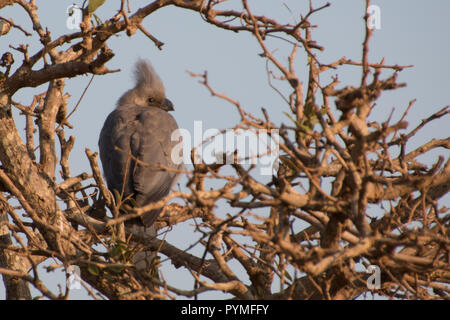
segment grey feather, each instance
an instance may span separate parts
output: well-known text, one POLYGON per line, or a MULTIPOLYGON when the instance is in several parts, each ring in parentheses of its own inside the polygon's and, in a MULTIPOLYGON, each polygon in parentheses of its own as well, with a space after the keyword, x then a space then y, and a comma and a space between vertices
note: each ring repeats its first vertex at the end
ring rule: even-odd
MULTIPOLYGON (((167 195, 179 176, 174 172, 162 171, 157 165, 162 165, 174 169, 179 169, 182 165, 173 163, 171 156, 172 150, 180 141, 171 141, 171 133, 178 128, 176 121, 166 110, 164 106, 168 105, 165 95, 163 83, 149 63, 139 59, 136 65, 135 74, 136 81, 135 88, 129 90, 119 99, 116 109, 108 115, 100 134, 99 147, 101 160, 105 177, 110 190, 116 190, 125 196, 132 195, 139 207, 150 203, 158 201, 167 195)), ((142 216, 142 223, 147 227, 153 224, 161 210, 154 210, 142 216)))
POLYGON ((145 60, 140 59, 136 62, 134 73, 135 83, 135 87, 125 92, 119 100, 117 106, 132 105, 147 106, 146 101, 144 98, 150 95, 160 98, 165 98, 165 89, 163 84, 161 80, 151 65, 145 60))

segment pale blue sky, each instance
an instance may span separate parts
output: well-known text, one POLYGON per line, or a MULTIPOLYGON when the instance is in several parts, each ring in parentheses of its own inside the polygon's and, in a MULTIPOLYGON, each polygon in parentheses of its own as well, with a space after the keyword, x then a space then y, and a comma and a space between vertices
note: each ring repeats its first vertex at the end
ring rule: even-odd
MULTIPOLYGON (((192 130, 195 120, 202 120, 205 128, 225 129, 234 126, 240 118, 233 107, 211 96, 205 88, 187 74, 186 69, 198 73, 208 70, 210 83, 218 91, 240 101, 243 107, 259 116, 261 107, 266 108, 274 122, 289 121, 283 114, 288 108, 279 95, 268 86, 264 59, 258 55, 261 51, 255 39, 248 34, 221 30, 204 22, 199 14, 170 6, 157 11, 144 21, 145 28, 165 44, 162 51, 158 50, 151 41, 139 32, 130 38, 123 33, 110 39, 108 45, 117 55, 106 65, 111 69, 120 68, 123 72, 96 77, 70 122, 75 126, 73 130, 67 130, 66 135, 74 135, 77 139, 70 159, 73 176, 90 170, 84 151, 86 147, 96 152, 99 133, 105 118, 112 110, 121 94, 132 86, 131 69, 138 57, 149 58, 165 83, 167 96, 174 104, 176 110, 173 114, 181 128, 192 130)), ((421 120, 450 103, 450 37, 449 0, 424 1, 414 0, 379 1, 371 1, 381 9, 381 29, 375 31, 371 43, 370 60, 377 63, 384 56, 387 64, 415 65, 399 74, 399 82, 407 82, 408 87, 391 92, 384 93, 370 118, 384 121, 395 107, 394 119, 398 119, 410 100, 416 98, 417 102, 409 114, 410 128, 417 125, 421 120)), ((331 7, 315 15, 311 21, 320 27, 313 31, 313 38, 326 49, 317 56, 324 63, 332 62, 343 56, 360 61, 364 31, 363 27, 364 1, 359 0, 332 1, 331 7)), ((249 4, 256 14, 266 14, 285 22, 293 22, 302 14, 306 14, 309 0, 250 0, 249 4), (281 4, 287 4, 291 12, 281 4)), ((71 31, 66 28, 66 9, 73 1, 38 1, 39 15, 43 26, 49 28, 53 38, 71 31)), ((439 138, 449 137, 450 132, 448 119, 437 121, 412 139, 409 149, 434 137, 439 138)), ((30 54, 34 53, 39 46, 36 39, 25 38, 19 31, 13 29, 8 36, 0 38, 1 54, 9 49, 8 44, 17 45, 30 42, 30 54)), ((69 110, 73 109, 91 76, 81 76, 66 81, 66 89, 72 96, 69 100, 69 110)), ((10 18, 31 32, 29 20, 21 8, 17 6, 1 9, 0 16, 10 18)), ((164 273, 170 284, 181 284, 186 289, 191 288, 191 283, 184 280, 191 277, 184 271, 165 266, 164 273)), ((345 67, 338 72, 341 85, 358 85, 360 78, 360 69, 356 67, 345 67)), ((272 38, 267 44, 284 63, 290 47, 288 43, 272 38)), ((120 1, 108 0, 96 13, 102 19, 107 19, 117 11, 120 1)), ((46 86, 23 90, 15 95, 14 99, 24 104, 30 104, 33 94, 45 91, 46 86)), ((186 229, 175 228, 167 238, 174 244, 186 246, 186 229)), ((307 80, 307 62, 304 55, 300 53, 296 62, 297 73, 303 81, 307 80)), ((150 1, 130 1, 133 11, 150 1)), ((71 297, 75 299, 87 296, 81 290, 74 290, 71 297)), ((53 288, 58 281, 63 281, 60 276, 51 275, 53 288)), ((323 83, 336 72, 332 71, 322 76, 323 83)), ((23 59, 19 54, 14 53, 17 64, 23 59)), ((23 129, 23 121, 17 117, 18 127, 23 129)), ((322 6, 326 1, 315 1, 313 5, 322 6)), ((203 298, 221 297, 214 294, 206 294, 203 298)), ((0 298, 4 298, 4 290, 0 285, 0 298)), ((230 5, 239 5, 241 1, 230 1, 230 5)), ((441 150, 439 154, 450 156, 441 150)), ((445 200, 450 205, 448 195, 445 200)), ((282 85, 281 90, 287 89, 282 85)))

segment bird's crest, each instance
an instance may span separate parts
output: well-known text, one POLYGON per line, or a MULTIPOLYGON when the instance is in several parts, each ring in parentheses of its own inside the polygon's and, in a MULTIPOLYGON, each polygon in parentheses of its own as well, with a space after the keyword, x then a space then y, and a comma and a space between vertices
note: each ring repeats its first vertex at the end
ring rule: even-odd
POLYGON ((161 80, 158 75, 149 62, 143 59, 139 59, 136 63, 134 72, 136 84, 136 88, 141 88, 150 87, 157 92, 164 95, 165 91, 164 86, 161 80))
POLYGON ((134 74, 135 82, 135 87, 127 91, 123 95, 119 100, 117 106, 138 105, 143 106, 147 106, 147 100, 149 96, 157 97, 163 100, 165 97, 165 91, 164 86, 160 78, 148 60, 140 59, 135 64, 134 74))

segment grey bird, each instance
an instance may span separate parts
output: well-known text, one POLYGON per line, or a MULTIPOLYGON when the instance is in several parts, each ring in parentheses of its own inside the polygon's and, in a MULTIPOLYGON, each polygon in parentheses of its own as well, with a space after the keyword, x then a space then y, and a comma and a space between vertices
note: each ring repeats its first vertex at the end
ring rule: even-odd
MULTIPOLYGON (((125 92, 118 101, 115 110, 109 114, 100 133, 99 144, 100 157, 108 187, 111 191, 115 190, 122 195, 122 200, 131 195, 138 207, 158 201, 168 195, 179 175, 175 171, 162 171, 158 164, 173 169, 180 169, 182 164, 175 163, 172 159, 172 150, 179 142, 171 140, 172 132, 178 128, 176 121, 168 112, 174 110, 173 105, 166 97, 163 83, 149 62, 139 59, 135 66, 135 87, 125 92)), ((150 227, 161 213, 161 209, 149 211, 138 219, 128 220, 127 224, 150 227)))

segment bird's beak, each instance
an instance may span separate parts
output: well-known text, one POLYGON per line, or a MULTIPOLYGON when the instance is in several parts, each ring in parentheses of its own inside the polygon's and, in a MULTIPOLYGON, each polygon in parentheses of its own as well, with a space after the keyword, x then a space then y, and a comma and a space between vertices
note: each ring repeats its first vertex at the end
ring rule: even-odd
POLYGON ((161 109, 165 110, 166 111, 174 111, 174 108, 172 103, 169 99, 165 99, 162 103, 161 105, 161 109))

